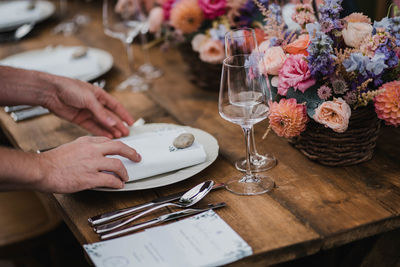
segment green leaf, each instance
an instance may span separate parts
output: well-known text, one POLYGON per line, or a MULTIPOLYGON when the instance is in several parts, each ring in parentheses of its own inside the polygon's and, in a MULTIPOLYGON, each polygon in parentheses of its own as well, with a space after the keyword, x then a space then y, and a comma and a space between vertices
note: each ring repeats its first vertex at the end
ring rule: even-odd
POLYGON ((325 101, 321 99, 320 99, 317 93, 317 91, 320 86, 317 84, 309 88, 303 93, 299 90, 294 90, 294 88, 290 88, 287 92, 286 98, 295 98, 299 104, 304 103, 306 104, 308 116, 312 118, 315 113, 315 109, 321 104, 325 101))

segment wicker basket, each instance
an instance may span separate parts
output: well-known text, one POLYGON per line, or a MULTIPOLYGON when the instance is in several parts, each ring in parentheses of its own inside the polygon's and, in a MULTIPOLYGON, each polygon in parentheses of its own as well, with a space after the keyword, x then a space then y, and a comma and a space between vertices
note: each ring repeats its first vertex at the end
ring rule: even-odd
POLYGON ((189 69, 189 78, 192 83, 201 88, 207 90, 215 91, 219 91, 220 83, 221 76, 222 64, 212 64, 201 61, 197 52, 193 51, 190 43, 185 43, 178 47, 184 61, 187 65, 189 69))
POLYGON ((380 122, 375 113, 372 107, 364 107, 351 112, 352 113, 347 131, 343 133, 337 133, 314 121, 310 121, 307 125, 307 129, 298 137, 289 141, 306 156, 310 159, 318 162, 324 165, 331 166, 346 166, 353 165, 370 160, 372 158, 380 128, 380 122))

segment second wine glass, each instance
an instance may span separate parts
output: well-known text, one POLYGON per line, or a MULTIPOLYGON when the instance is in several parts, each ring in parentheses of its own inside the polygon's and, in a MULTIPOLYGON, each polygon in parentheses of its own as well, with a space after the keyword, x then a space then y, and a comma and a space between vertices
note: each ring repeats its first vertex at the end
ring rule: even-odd
POLYGON ((253 173, 250 164, 250 138, 253 125, 264 120, 268 117, 270 101, 268 97, 270 93, 264 76, 260 70, 260 63, 264 62, 260 54, 255 51, 251 54, 236 55, 226 58, 223 62, 219 99, 219 112, 222 118, 241 126, 245 136, 246 152, 246 171, 244 175, 233 179, 226 184, 226 188, 233 193, 240 195, 255 195, 264 193, 270 191, 274 186, 274 181, 268 176, 253 173))
MULTIPOLYGON (((225 53, 227 57, 239 54, 250 54, 257 49, 258 49, 258 45, 254 29, 248 28, 240 28, 242 29, 232 30, 227 32, 225 36, 225 53)), ((277 165, 276 164, 276 158, 272 155, 267 153, 263 154, 258 153, 255 140, 254 133, 254 129, 251 130, 250 137, 250 167, 253 172, 261 172, 266 171, 277 165)), ((247 162, 246 158, 241 158, 235 162, 235 166, 238 170, 242 171, 246 171, 247 166, 247 162)))
POLYGON ((149 85, 143 77, 136 71, 133 52, 131 45, 135 37, 139 35, 143 27, 146 27, 146 20, 141 12, 139 0, 130 0, 131 8, 128 8, 119 10, 117 7, 117 0, 103 0, 103 21, 104 31, 106 35, 121 40, 125 47, 127 54, 130 72, 130 76, 119 85, 116 88, 119 90, 143 91, 148 89, 149 85))

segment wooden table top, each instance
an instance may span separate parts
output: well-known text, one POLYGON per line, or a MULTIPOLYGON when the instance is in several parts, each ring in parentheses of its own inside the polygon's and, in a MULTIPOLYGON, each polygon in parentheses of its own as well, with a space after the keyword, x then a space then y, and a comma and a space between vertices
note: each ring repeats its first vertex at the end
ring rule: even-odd
MULTIPOLYGON (((226 202, 228 206, 216 212, 253 248, 255 254, 231 265, 244 266, 249 263, 253 266, 260 266, 287 261, 395 229, 400 227, 400 131, 392 128, 383 127, 374 158, 370 161, 356 166, 336 168, 325 167, 310 161, 283 139, 271 133, 266 140, 260 140, 266 125, 262 123, 256 127, 256 138, 259 150, 274 154, 278 160, 278 165, 266 173, 275 179, 277 188, 270 193, 257 196, 237 196, 225 190, 217 190, 206 197, 208 202, 226 202)), ((164 71, 164 75, 156 80, 149 91, 142 93, 120 92, 111 91, 113 95, 122 102, 135 118, 143 117, 148 122, 166 122, 187 125, 205 130, 216 137, 220 146, 220 155, 215 163, 197 175, 182 182, 160 188, 127 192, 108 192, 88 191, 72 194, 55 194, 50 196, 65 221, 81 244, 100 241, 87 223, 88 217, 107 211, 139 204, 154 198, 187 189, 205 180, 212 179, 216 182, 226 182, 238 173, 232 163, 245 154, 241 128, 224 120, 218 114, 217 91, 205 91, 188 82, 188 69, 178 51, 172 49, 165 54, 154 47, 151 52, 151 60, 164 71)), ((128 75, 127 61, 121 42, 103 35, 100 4, 86 2, 78 5, 79 12, 90 14, 92 21, 74 36, 66 37, 50 33, 56 22, 52 20, 40 24, 28 38, 17 43, 0 44, 0 58, 23 51, 45 47, 49 45, 84 45, 107 50, 113 55, 115 63, 111 71, 102 77, 107 80, 106 89, 110 90, 128 75)), ((78 127, 51 115, 16 123, 2 110, 0 116, 1 127, 15 146, 25 151, 50 148, 73 140, 87 133, 78 127)), ((134 46, 138 64, 143 62, 139 48, 134 46)))

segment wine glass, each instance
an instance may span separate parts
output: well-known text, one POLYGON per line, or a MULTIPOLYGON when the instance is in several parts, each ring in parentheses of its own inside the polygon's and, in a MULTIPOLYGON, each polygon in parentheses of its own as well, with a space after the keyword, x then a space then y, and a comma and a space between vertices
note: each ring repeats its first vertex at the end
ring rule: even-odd
POLYGON ((119 85, 117 86, 117 90, 129 90, 137 92, 147 90, 149 85, 146 81, 135 69, 133 51, 131 45, 135 37, 139 35, 143 27, 145 27, 145 19, 143 13, 141 12, 139 0, 130 0, 131 4, 133 4, 133 8, 125 9, 117 11, 116 8, 117 0, 103 0, 103 25, 105 34, 111 37, 121 40, 125 47, 127 54, 129 67, 131 72, 130 76, 119 85))
MULTIPOLYGON (((238 54, 249 54, 253 51, 258 48, 257 40, 254 29, 248 28, 243 28, 229 31, 225 34, 225 53, 227 57, 238 54)), ((267 153, 263 154, 258 153, 256 146, 254 135, 254 130, 252 130, 250 136, 250 167, 253 172, 262 172, 270 169, 276 165, 276 158, 272 155, 267 153)), ((235 166, 238 170, 242 171, 246 171, 247 163, 246 158, 241 158, 235 162, 235 166)))
POLYGON ((226 188, 233 193, 240 195, 255 195, 264 193, 270 191, 274 186, 274 181, 268 176, 253 173, 250 164, 250 138, 253 125, 264 120, 268 117, 270 98, 270 88, 267 83, 267 80, 260 70, 260 64, 264 63, 262 55, 255 50, 250 54, 240 54, 227 57, 223 62, 219 99, 219 112, 222 118, 241 126, 244 132, 246 148, 246 158, 247 162, 245 174, 230 181, 226 184, 226 188))

